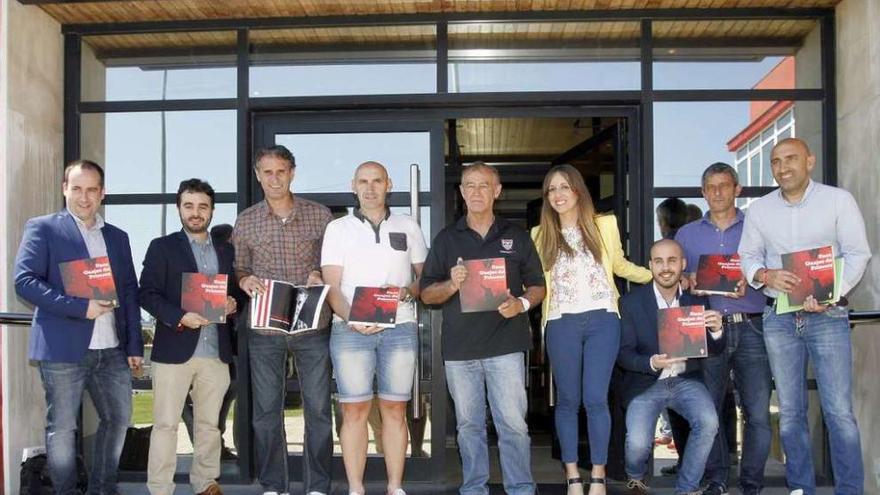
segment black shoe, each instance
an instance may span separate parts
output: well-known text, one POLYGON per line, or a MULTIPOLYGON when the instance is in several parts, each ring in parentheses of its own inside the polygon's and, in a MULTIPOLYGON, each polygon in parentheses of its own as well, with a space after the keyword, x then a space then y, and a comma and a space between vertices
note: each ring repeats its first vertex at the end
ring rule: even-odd
POLYGON ((238 456, 231 450, 227 447, 223 446, 221 450, 221 457, 220 455, 221 460, 238 460, 238 456))
POLYGON ((660 470, 661 475, 668 477, 675 476, 678 474, 679 468, 677 464, 674 464, 670 466, 662 467, 660 470))
POLYGON ((728 495, 728 489, 725 485, 715 482, 710 482, 702 492, 702 495, 728 495))
POLYGON ((626 487, 630 495, 646 495, 649 493, 649 489, 647 485, 641 480, 633 479, 628 479, 626 482, 626 487))

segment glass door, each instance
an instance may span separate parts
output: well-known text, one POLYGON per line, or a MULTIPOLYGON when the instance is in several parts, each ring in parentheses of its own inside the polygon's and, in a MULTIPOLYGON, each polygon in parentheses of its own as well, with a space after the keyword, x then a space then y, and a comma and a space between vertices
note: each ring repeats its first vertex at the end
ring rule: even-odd
MULTIPOLYGON (((388 202, 393 212, 412 214, 414 203, 427 244, 443 225, 443 130, 441 121, 434 122, 357 114, 328 116, 311 113, 256 114, 253 121, 253 150, 277 144, 286 146, 295 155, 297 167, 291 190, 297 195, 328 206, 336 217, 348 214, 357 202, 350 185, 356 165, 368 160, 380 162, 388 169, 393 186, 388 202)), ((437 480, 442 470, 445 415, 445 383, 443 379, 438 314, 425 308, 419 308, 419 350, 413 396, 407 414, 410 439, 405 476, 407 482, 437 480)), ((303 421, 299 387, 296 376, 289 376, 284 416, 292 480, 302 480, 303 421)), ((385 470, 379 433, 381 426, 377 405, 370 418, 366 480, 385 480, 385 470)), ((344 482, 345 478, 338 433, 341 422, 341 412, 336 399, 334 382, 333 407, 334 439, 333 481, 344 482)), ((251 171, 246 191, 248 206, 262 200, 262 192, 251 171)), ((239 339, 239 356, 246 355, 246 339, 239 339)))

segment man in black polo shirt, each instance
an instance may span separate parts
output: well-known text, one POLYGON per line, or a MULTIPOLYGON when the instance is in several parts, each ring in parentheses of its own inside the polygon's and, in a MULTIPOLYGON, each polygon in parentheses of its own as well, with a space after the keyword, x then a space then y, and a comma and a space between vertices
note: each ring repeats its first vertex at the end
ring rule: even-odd
POLYGON ((541 302, 545 294, 543 272, 537 253, 526 231, 493 214, 493 205, 502 189, 497 171, 479 161, 465 168, 462 174, 460 190, 467 207, 467 215, 438 233, 426 260, 421 281, 421 298, 425 304, 443 305, 442 350, 449 390, 455 404, 459 448, 463 466, 463 481, 460 494, 488 494, 489 465, 486 426, 486 394, 497 431, 505 493, 518 495, 533 494, 535 487, 530 468, 530 441, 525 417, 527 408, 524 352, 529 348, 530 336, 526 310, 541 302), (493 311, 462 313, 459 290, 469 275, 462 261, 504 257, 508 292, 506 299, 493 311))

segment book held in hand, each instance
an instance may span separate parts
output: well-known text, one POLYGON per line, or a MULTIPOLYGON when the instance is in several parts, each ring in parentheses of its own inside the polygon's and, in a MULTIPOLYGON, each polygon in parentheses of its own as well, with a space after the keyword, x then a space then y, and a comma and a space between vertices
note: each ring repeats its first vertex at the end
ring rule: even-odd
POLYGON ((506 300, 508 292, 505 257, 467 260, 463 262, 469 274, 460 287, 460 300, 462 313, 466 313, 490 311, 497 311, 498 307, 506 300))
POLYGON ((226 323, 226 312, 228 275, 224 274, 211 275, 199 273, 183 273, 181 283, 181 306, 185 311, 199 314, 212 323, 226 323))
POLYGON ((743 277, 740 260, 737 254, 708 254, 700 256, 696 276, 696 291, 704 294, 728 296, 736 295, 736 286, 743 277))
POLYGON ((807 297, 812 295, 820 304, 827 304, 837 302, 840 297, 840 284, 843 268, 843 258, 835 259, 832 246, 822 247, 782 254, 781 257, 784 270, 794 273, 801 281, 789 294, 781 293, 777 300, 777 313, 779 314, 801 310, 807 297))
POLYGON ((116 308, 118 304, 118 298, 109 258, 105 256, 93 258, 82 259, 61 263, 59 265, 65 292, 69 296, 79 297, 94 300, 111 301, 116 308))
POLYGON ((659 349, 661 354, 666 354, 670 358, 694 358, 707 357, 708 353, 704 307, 699 305, 658 309, 658 329, 659 349))
POLYGON ((350 310, 348 323, 354 325, 376 325, 382 328, 391 328, 395 326, 397 309, 399 304, 400 287, 392 287, 383 288, 375 287, 356 287, 350 310))
POLYGON ((250 326, 255 329, 268 330, 294 335, 305 333, 318 329, 320 314, 329 289, 328 285, 298 286, 281 281, 266 279, 261 279, 267 290, 264 294, 254 296, 251 300, 250 307, 250 326))

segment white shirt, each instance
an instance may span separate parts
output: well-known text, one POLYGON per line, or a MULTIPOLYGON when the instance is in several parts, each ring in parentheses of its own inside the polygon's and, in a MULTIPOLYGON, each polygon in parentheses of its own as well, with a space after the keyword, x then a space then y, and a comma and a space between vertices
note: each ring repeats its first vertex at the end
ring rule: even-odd
MULTIPOLYGON (((427 255, 427 249, 420 226, 410 216, 387 213, 385 218, 376 227, 356 209, 354 213, 330 222, 325 230, 321 256, 321 266, 341 266, 343 270, 340 286, 341 292, 350 305, 356 287, 409 286, 413 281, 413 265, 424 263, 427 255)), ((395 323, 415 322, 415 302, 406 303, 400 302, 395 323)), ((334 321, 342 321, 341 317, 334 315, 334 321)))
MULTIPOLYGON (((107 251, 102 229, 105 223, 101 215, 96 215, 95 224, 91 227, 87 227, 84 222, 71 212, 68 207, 68 211, 75 222, 82 236, 90 258, 107 256, 107 251)), ((102 349, 119 347, 119 342, 115 328, 115 319, 114 310, 103 314, 94 320, 94 326, 92 336, 89 345, 89 349, 102 349)))
MULTIPOLYGON (((831 245, 835 256, 844 258, 840 294, 845 296, 861 279, 871 255, 863 217, 853 196, 846 190, 811 181, 799 203, 789 203, 778 189, 753 202, 746 211, 742 237, 738 249, 741 258, 742 270, 749 284, 756 289, 761 289, 763 285, 754 281, 755 274, 760 268, 782 269, 781 254, 831 245)), ((778 291, 763 286, 764 293, 769 297, 778 298, 778 291)))
MULTIPOLYGON (((656 283, 652 283, 658 308, 674 308, 680 306, 679 299, 681 292, 681 288, 677 289, 674 299, 668 303, 659 291, 656 283)), ((660 380, 677 376, 685 370, 686 364, 683 360, 682 362, 675 363, 671 366, 663 369, 659 378, 660 380)), ((710 329, 709 334, 713 340, 717 340, 722 337, 723 330, 713 332, 710 329)), ((654 371, 658 371, 652 364, 648 363, 654 371)))

